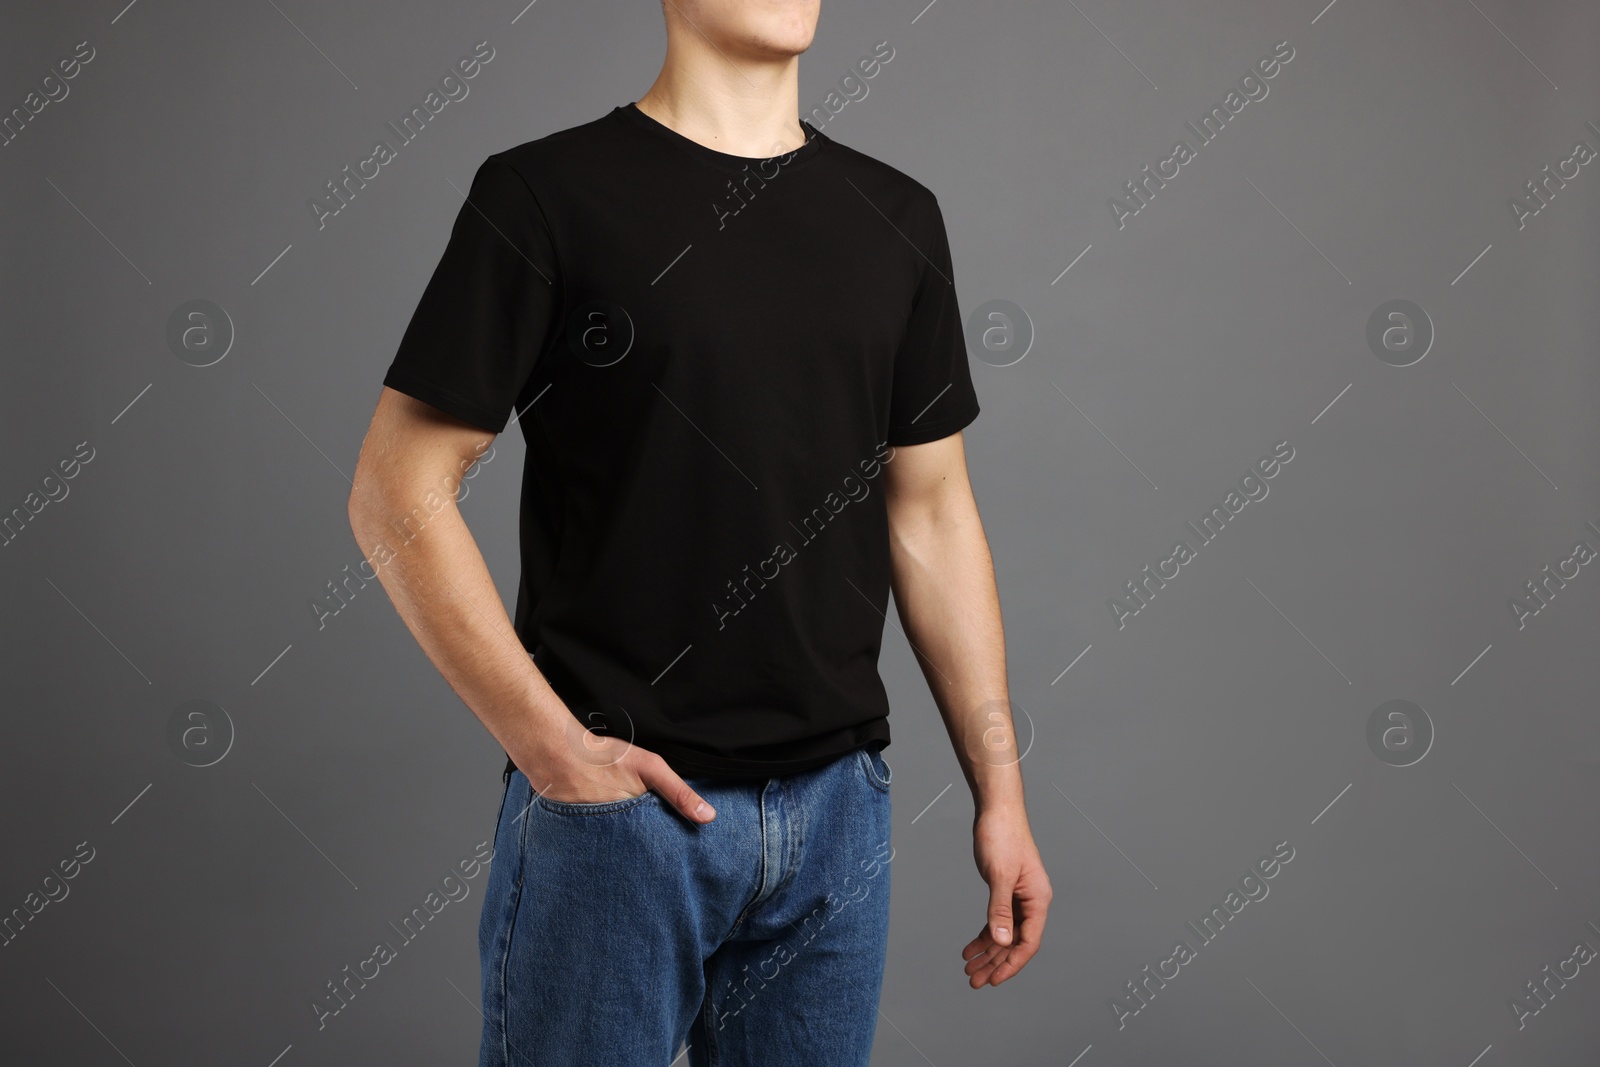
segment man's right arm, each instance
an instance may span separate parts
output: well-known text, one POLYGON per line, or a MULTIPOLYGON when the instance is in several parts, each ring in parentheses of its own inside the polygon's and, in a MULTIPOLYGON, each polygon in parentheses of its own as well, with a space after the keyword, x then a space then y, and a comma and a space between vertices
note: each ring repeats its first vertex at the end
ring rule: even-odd
POLYGON ((692 821, 709 822, 715 812, 654 753, 585 731, 547 682, 520 642, 481 554, 455 503, 462 477, 496 436, 385 386, 363 444, 347 509, 353 532, 405 624, 434 665, 534 785, 555 800, 596 802, 638 795, 651 788, 692 821))

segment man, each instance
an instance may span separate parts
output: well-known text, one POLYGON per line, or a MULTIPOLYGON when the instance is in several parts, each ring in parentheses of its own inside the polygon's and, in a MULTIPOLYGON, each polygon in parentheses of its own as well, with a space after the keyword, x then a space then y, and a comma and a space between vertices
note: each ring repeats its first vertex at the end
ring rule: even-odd
POLYGON ((975 799, 974 856, 992 895, 984 928, 962 952, 973 989, 1012 978, 1038 949, 1051 891, 1027 822, 1008 707, 1001 618, 988 548, 968 481, 960 430, 977 415, 942 215, 931 191, 798 120, 797 58, 813 40, 818 0, 668 0, 666 63, 649 93, 597 120, 494 154, 481 167, 391 367, 360 460, 349 513, 360 544, 396 544, 378 574, 419 645, 508 754, 507 781, 480 927, 484 1065, 662 1065, 688 1040, 691 1064, 844 1066, 868 1063, 887 943, 889 795, 887 700, 877 665, 890 587, 975 799), (515 414, 527 443, 521 510, 521 577, 514 627, 453 501, 460 477, 515 414))

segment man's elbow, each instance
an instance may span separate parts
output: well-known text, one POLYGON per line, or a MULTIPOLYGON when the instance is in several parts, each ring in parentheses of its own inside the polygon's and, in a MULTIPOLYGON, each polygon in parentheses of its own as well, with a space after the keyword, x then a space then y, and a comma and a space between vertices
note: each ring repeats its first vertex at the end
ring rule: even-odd
POLYGON ((381 462, 377 454, 364 449, 353 476, 351 490, 347 499, 347 515, 352 531, 362 543, 372 534, 401 521, 417 502, 418 491, 413 487, 418 478, 413 474, 407 474, 393 464, 381 462))
POLYGON ((359 543, 363 543, 373 528, 382 522, 381 516, 387 510, 384 504, 387 494, 383 493, 378 479, 365 469, 363 464, 358 464, 347 501, 347 516, 352 532, 359 543))
POLYGON ((975 516, 970 493, 961 493, 957 487, 941 487, 915 494, 905 494, 889 504, 889 526, 893 542, 908 547, 914 546, 929 549, 961 533, 975 516))
POLYGON ((353 531, 362 543, 387 530, 406 540, 413 536, 434 516, 455 505, 463 479, 493 441, 493 434, 440 413, 413 398, 385 388, 360 453, 346 509, 353 531))

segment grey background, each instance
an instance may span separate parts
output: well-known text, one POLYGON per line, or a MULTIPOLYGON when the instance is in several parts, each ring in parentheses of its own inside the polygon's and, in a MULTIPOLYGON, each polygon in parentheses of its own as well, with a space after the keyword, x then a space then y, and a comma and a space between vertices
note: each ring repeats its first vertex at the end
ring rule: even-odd
MULTIPOLYGON (((966 438, 1005 607, 1013 694, 1036 728, 1026 767, 1032 821, 1057 892, 1044 953, 1003 989, 970 992, 957 953, 983 922, 985 891, 971 864, 969 798, 933 707, 902 637, 891 627, 881 665, 894 703, 894 929, 874 1064, 1593 1064, 1600 1055, 1600 976, 1589 966, 1520 1031, 1506 1001, 1600 925, 1595 644, 1600 580, 1588 566, 1520 631, 1506 601, 1600 522, 1596 454, 1599 165, 1588 165, 1520 232, 1506 201, 1600 122, 1596 7, 1483 0, 1148 3, 834 3, 801 66, 808 108, 881 39, 896 55, 824 131, 919 178, 942 199, 964 311, 998 298, 1024 308, 1038 335, 1026 358, 1008 368, 972 361, 984 412, 966 438), (1296 449, 1270 489, 1120 631, 1106 604, 1281 439, 1296 449), (1256 101, 1120 231, 1106 204, 1283 39, 1297 53, 1256 101), (1108 1004, 1280 840, 1296 858, 1121 1030, 1108 1004), (1426 359, 1397 369, 1366 347, 1368 315, 1397 297, 1424 307, 1438 333, 1426 359), (1424 707, 1437 735, 1421 763, 1395 768, 1367 747, 1367 717, 1392 698, 1424 707)), ((96 456, 0 555, 5 742, 0 748, 1 912, 8 913, 85 839, 95 858, 0 954, 0 1062, 315 1064, 473 1062, 478 1030, 475 932, 483 875, 321 1032, 308 1003, 491 833, 501 791, 499 750, 428 664, 374 582, 320 630, 307 601, 361 556, 344 519, 349 475, 387 363, 482 157, 638 98, 657 72, 665 36, 654 0, 379 5, 112 3, 10 4, 0 19, 0 107, 10 110, 81 39, 98 54, 0 157, 4 201, 0 509, 9 512, 84 439, 96 456), (306 203, 481 40, 496 56, 415 142, 319 233, 306 203), (224 307, 237 333, 225 360, 196 369, 167 348, 168 315, 197 297, 224 307), (237 735, 220 763, 196 769, 168 746, 168 718, 191 699, 223 706, 237 735)), ((503 434, 462 505, 507 599, 513 595, 520 435, 503 434)))

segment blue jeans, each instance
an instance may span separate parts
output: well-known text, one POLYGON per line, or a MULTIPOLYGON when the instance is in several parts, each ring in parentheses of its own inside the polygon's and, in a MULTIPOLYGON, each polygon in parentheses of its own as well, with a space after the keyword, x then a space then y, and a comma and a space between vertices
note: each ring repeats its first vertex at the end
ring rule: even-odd
POLYGON ((886 955, 889 900, 890 772, 876 745, 861 747, 819 769, 752 782, 686 779, 718 812, 711 824, 693 825, 654 794, 598 804, 574 804, 536 797, 521 771, 511 773, 502 805, 479 928, 484 1022, 479 1067, 670 1067, 687 1040, 690 1067, 867 1067, 886 955))

